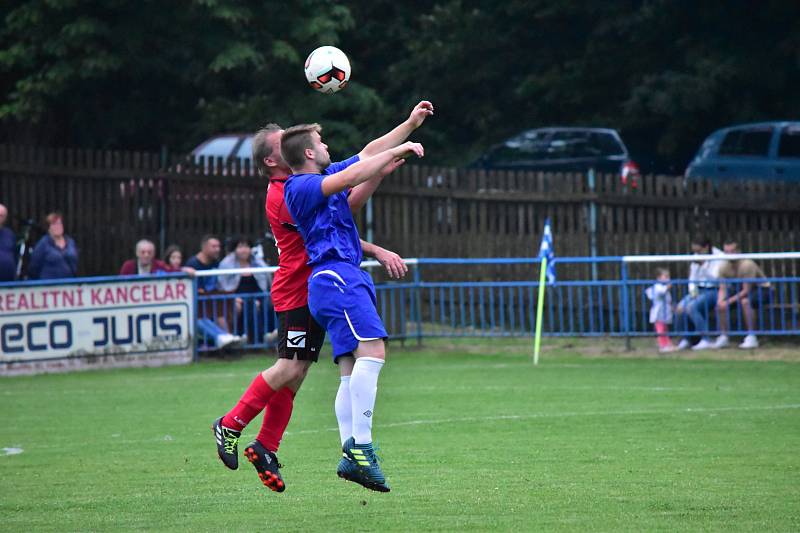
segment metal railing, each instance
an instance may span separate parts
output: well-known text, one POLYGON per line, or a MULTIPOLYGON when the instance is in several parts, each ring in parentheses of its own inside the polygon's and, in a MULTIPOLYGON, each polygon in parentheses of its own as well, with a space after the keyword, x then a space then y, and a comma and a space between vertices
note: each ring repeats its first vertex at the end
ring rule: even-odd
MULTIPOLYGON (((411 271, 405 280, 375 283, 378 309, 391 339, 421 341, 426 337, 524 337, 533 335, 538 294, 538 258, 491 258, 473 259, 428 258, 406 260, 411 271), (499 281, 492 279, 465 279, 466 268, 480 265, 517 265, 530 266, 530 275, 522 279, 499 281), (425 275, 432 268, 448 268, 445 281, 426 280, 425 275)), ((589 271, 598 264, 607 263, 618 269, 613 279, 565 279, 546 285, 543 334, 550 336, 606 336, 630 338, 656 335, 648 317, 651 305, 644 291, 656 281, 643 275, 633 279, 629 267, 636 263, 665 265, 695 261, 753 259, 759 261, 798 261, 800 253, 774 253, 702 256, 694 255, 597 257, 593 258, 555 258, 555 265, 586 265, 589 271)), ((713 298, 699 309, 706 320, 706 327, 697 329, 687 314, 676 314, 670 334, 676 336, 729 334, 734 335, 800 335, 800 276, 788 275, 756 280, 740 279, 724 280, 728 286, 754 282, 771 284, 771 299, 754 310, 754 328, 748 328, 741 305, 734 306, 723 321, 718 319, 713 298)), ((202 313, 204 301, 227 300, 232 298, 257 299, 267 306, 268 295, 204 295, 200 294, 197 301, 198 314, 202 313)), ((689 294, 690 279, 678 278, 671 281, 670 295, 675 306, 689 294)), ((276 267, 198 272, 198 276, 240 272, 274 272, 276 267)), ((266 346, 261 340, 251 336, 247 347, 266 346)), ((214 318, 222 316, 232 324, 230 310, 220 310, 214 318)), ((363 262, 362 267, 376 267, 378 262, 363 262)), ((241 331, 233 327, 232 332, 238 335, 241 331)), ((790 270, 797 272, 796 262, 790 270)))

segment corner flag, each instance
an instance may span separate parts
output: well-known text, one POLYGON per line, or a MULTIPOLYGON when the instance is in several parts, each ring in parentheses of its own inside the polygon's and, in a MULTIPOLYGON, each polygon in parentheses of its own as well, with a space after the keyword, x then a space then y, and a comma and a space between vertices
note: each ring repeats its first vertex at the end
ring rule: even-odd
POLYGON ((547 268, 546 272, 547 282, 551 284, 555 283, 556 279, 555 264, 554 265, 555 254, 554 250, 550 219, 548 217, 545 221, 544 229, 538 257, 547 259, 547 268))

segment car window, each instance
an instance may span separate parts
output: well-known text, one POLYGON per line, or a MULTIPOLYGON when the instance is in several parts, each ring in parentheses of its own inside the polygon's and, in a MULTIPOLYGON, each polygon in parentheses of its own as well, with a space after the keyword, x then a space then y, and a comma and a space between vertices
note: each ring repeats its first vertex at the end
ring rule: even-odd
POLYGON ((729 131, 725 136, 720 146, 719 155, 736 156, 767 156, 773 132, 773 127, 764 127, 762 128, 755 128, 735 130, 729 131))
POLYGON ((242 143, 238 149, 236 157, 241 158, 246 158, 248 159, 252 158, 252 151, 253 137, 247 137, 242 143))
POLYGON ((800 127, 794 126, 787 126, 781 133, 778 151, 778 157, 785 157, 800 158, 800 127))
POLYGON ((556 131, 550 140, 550 153, 557 158, 573 158, 600 157, 624 155, 624 149, 619 140, 612 133, 598 132, 572 131, 556 131))
POLYGON ((624 155, 624 149, 617 137, 612 134, 603 132, 581 131, 529 131, 510 139, 492 151, 491 160, 496 163, 511 163, 527 161, 567 159, 624 155))
POLYGON ((210 157, 222 157, 227 158, 240 138, 236 136, 225 136, 215 138, 209 142, 198 151, 193 154, 197 157, 201 156, 210 157))

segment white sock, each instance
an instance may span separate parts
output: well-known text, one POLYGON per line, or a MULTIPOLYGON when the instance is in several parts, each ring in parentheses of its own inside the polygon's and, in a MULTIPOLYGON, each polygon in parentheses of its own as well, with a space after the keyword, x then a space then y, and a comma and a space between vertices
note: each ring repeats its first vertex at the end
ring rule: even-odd
POLYGON ((352 432, 356 444, 365 444, 373 442, 371 432, 374 406, 377 392, 377 383, 379 374, 385 360, 369 357, 361 357, 356 359, 350 381, 350 393, 352 409, 352 432))
POLYGON ((351 376, 341 376, 340 384, 335 401, 335 412, 337 420, 342 444, 352 436, 352 414, 350 390, 349 389, 351 376))

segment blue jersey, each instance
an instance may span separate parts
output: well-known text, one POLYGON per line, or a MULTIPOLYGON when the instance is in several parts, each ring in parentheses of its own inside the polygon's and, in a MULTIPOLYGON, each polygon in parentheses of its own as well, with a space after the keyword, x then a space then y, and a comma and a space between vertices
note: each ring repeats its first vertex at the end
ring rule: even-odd
POLYGON ((358 266, 362 259, 362 253, 359 234, 347 200, 347 192, 342 191, 327 197, 323 194, 321 186, 323 179, 329 175, 339 172, 360 160, 357 155, 343 161, 331 164, 322 174, 299 174, 290 176, 285 184, 284 191, 286 205, 304 241, 309 257, 309 265, 316 266, 333 261, 341 261, 358 266))

